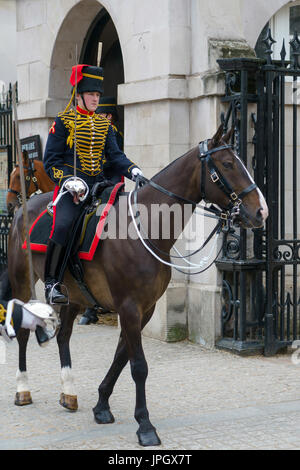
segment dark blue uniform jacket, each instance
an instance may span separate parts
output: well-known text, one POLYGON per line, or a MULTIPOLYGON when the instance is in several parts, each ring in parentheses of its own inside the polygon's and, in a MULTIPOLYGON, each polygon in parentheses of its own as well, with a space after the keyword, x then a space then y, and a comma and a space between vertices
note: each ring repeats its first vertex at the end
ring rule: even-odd
MULTIPOLYGON (((131 179, 131 170, 138 166, 131 162, 118 146, 115 133, 111 125, 110 121, 97 114, 84 111, 77 107, 76 130, 76 172, 77 176, 83 179, 89 184, 102 179, 103 175, 103 167, 106 161, 116 174, 121 174, 131 179)), ((74 151, 75 129, 75 113, 73 109, 59 114, 55 120, 50 130, 45 150, 44 159, 44 166, 47 173, 52 180, 60 186, 68 178, 74 175, 74 151)))

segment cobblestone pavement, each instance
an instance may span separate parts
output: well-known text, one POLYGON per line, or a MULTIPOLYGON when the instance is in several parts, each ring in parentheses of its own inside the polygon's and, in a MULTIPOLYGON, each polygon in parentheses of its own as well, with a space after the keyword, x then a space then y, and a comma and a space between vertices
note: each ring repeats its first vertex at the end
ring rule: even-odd
MULTIPOLYGON (((155 450, 230 449, 300 449, 300 365, 293 365, 290 355, 281 355, 270 358, 259 356, 244 358, 220 351, 209 351, 188 342, 166 343, 144 337, 143 342, 149 369, 147 384, 148 405, 151 419, 162 441, 162 446, 155 450)), ((18 408, 13 404, 15 392, 15 374, 17 366, 17 342, 6 347, 6 360, 0 366, 1 379, 0 400, 0 449, 107 449, 111 450, 140 449, 136 435, 137 425, 133 417, 134 411, 135 390, 128 365, 124 370, 118 381, 110 401, 111 408, 116 420, 114 424, 98 425, 94 422, 92 408, 97 402, 97 388, 108 369, 113 357, 119 334, 117 327, 104 325, 76 326, 70 343, 79 404, 77 413, 70 413, 58 404, 60 392, 60 369, 57 345, 55 340, 45 349, 39 348, 32 333, 28 350, 28 369, 33 405, 18 408)))

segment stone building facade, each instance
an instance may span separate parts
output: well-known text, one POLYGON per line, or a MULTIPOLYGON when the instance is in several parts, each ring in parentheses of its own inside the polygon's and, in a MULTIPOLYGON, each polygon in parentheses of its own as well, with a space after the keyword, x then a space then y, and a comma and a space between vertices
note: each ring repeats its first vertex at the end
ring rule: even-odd
POLYGON ((8 91, 9 83, 15 82, 17 77, 16 64, 16 53, 17 49, 16 40, 16 0, 9 1, 5 0, 0 0, 0 20, 1 24, 0 33, 0 65, 1 63, 0 72, 0 101, 2 92, 8 91))
MULTIPOLYGON (((79 63, 96 64, 98 41, 103 43, 101 64, 105 71, 105 94, 116 94, 123 110, 121 114, 125 138, 125 153, 141 167, 147 177, 151 177, 162 168, 202 140, 212 136, 219 122, 221 109, 220 97, 224 92, 224 78, 215 60, 223 57, 254 56, 254 49, 258 36, 265 25, 284 5, 300 3, 283 0, 259 1, 231 0, 133 0, 17 0, 17 75, 19 86, 19 104, 18 109, 21 137, 39 134, 44 148, 50 126, 56 114, 63 109, 70 96, 69 75, 75 60, 75 43, 79 52, 79 63)), ((213 267, 202 275, 186 276, 175 273, 167 292, 158 303, 156 314, 144 333, 163 340, 179 339, 185 337, 209 347, 213 347, 220 330, 220 279, 217 269, 213 267)), ((208 234, 212 226, 205 221, 203 232, 208 234)))

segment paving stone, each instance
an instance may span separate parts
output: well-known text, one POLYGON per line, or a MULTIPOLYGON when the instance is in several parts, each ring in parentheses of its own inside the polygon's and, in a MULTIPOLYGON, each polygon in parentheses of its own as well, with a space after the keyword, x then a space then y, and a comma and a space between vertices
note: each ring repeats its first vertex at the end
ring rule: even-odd
MULTIPOLYGON (((299 449, 300 419, 300 366, 293 365, 289 355, 282 355, 271 358, 260 356, 245 358, 216 350, 208 350, 186 341, 178 343, 165 343, 144 336, 143 343, 149 369, 147 384, 147 398, 150 417, 162 441, 162 445, 154 450, 235 449, 299 449)), ((137 424, 134 419, 135 389, 128 365, 122 372, 110 401, 111 408, 116 420, 112 425, 97 425, 94 421, 92 410, 98 399, 98 386, 111 365, 120 332, 115 326, 99 325, 80 326, 75 324, 71 342, 71 353, 79 406, 77 413, 71 413, 59 406, 60 384, 60 365, 57 345, 54 339, 47 348, 40 348, 35 341, 35 335, 31 335, 28 350, 28 372, 33 404, 26 407, 16 407, 13 402, 16 389, 15 376, 17 366, 18 344, 14 342, 6 348, 6 362, 0 365, 1 380, 0 395, 0 449, 62 449, 143 450, 138 443, 136 434, 137 424)))

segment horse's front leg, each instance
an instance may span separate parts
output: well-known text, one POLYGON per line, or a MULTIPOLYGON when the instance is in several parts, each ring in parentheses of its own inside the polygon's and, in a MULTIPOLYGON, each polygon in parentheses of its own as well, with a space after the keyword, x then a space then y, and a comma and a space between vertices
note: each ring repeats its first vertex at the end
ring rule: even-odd
POLYGON ((17 390, 15 398, 15 405, 20 406, 28 405, 32 403, 31 392, 30 394, 29 388, 27 372, 26 363, 26 355, 27 345, 30 333, 30 331, 26 329, 20 329, 17 338, 19 346, 19 368, 16 375, 17 383, 17 390))
POLYGON ((69 306, 63 306, 60 311, 61 325, 57 337, 61 366, 61 375, 62 391, 59 402, 62 406, 70 411, 76 411, 78 408, 78 403, 74 385, 74 380, 72 372, 72 367, 69 343, 73 328, 74 321, 77 315, 78 310, 76 308, 69 306))
POLYGON ((145 385, 148 373, 148 368, 142 345, 141 332, 142 328, 140 312, 135 304, 129 302, 119 310, 122 332, 126 345, 131 368, 131 374, 136 386, 136 397, 135 418, 139 425, 137 433, 140 445, 145 446, 153 446, 162 444, 154 428, 150 421, 146 401, 145 385))

